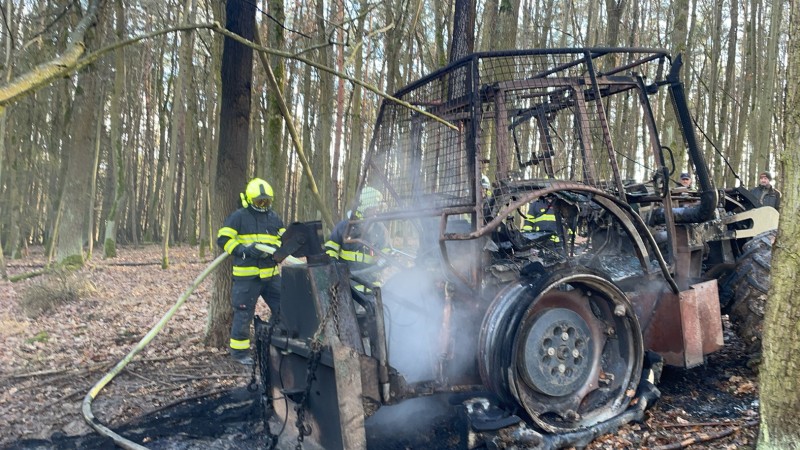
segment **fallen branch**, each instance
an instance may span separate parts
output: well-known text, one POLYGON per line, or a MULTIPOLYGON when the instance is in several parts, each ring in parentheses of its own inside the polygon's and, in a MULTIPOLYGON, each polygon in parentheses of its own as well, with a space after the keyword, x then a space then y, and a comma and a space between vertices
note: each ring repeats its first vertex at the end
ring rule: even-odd
POLYGON ((159 384, 173 388, 180 387, 180 386, 162 381, 158 380, 154 380, 137 373, 133 371, 128 368, 124 368, 124 372, 143 380, 149 383, 159 384))
POLYGON ((12 282, 12 283, 32 278, 48 273, 50 271, 47 269, 38 270, 8 277, 8 281, 12 282))
POLYGON ((228 374, 216 374, 197 376, 190 376, 179 378, 173 378, 172 381, 175 382, 179 382, 194 381, 206 379, 211 379, 227 377, 238 377, 242 378, 247 377, 252 375, 248 374, 236 374, 230 373, 228 374))
POLYGON ((70 368, 61 368, 57 369, 42 370, 34 372, 30 372, 17 374, 13 374, 3 377, 3 382, 10 379, 29 378, 47 375, 51 375, 63 373, 67 371, 73 371, 76 369, 70 368))
POLYGON ((44 379, 34 384, 27 386, 23 386, 19 388, 19 391, 33 389, 45 385, 50 385, 60 380, 82 376, 84 376, 99 370, 106 370, 112 363, 103 363, 84 369, 65 369, 59 372, 55 372, 55 374, 61 374, 55 377, 44 379))
POLYGON ((672 428, 693 427, 698 427, 721 426, 729 426, 735 422, 694 422, 692 423, 683 423, 667 424, 663 425, 663 428, 672 428))
POLYGON ((682 441, 660 446, 650 448, 650 450, 676 450, 685 448, 689 446, 712 441, 728 436, 744 428, 747 428, 758 425, 759 421, 756 420, 746 422, 742 425, 733 427, 713 433, 702 433, 682 441))

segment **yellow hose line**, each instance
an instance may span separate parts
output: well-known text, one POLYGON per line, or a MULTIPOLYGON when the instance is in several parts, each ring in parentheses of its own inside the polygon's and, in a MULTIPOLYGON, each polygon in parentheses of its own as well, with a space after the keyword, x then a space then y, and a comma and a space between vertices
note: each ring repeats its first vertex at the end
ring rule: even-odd
POLYGON ((161 319, 119 363, 99 381, 92 387, 83 400, 82 411, 84 418, 88 424, 103 436, 111 438, 117 446, 126 449, 147 450, 147 448, 124 438, 99 422, 92 413, 91 404, 94 399, 105 386, 112 381, 133 358, 137 354, 162 330, 165 325, 201 282, 228 257, 228 253, 223 252, 198 275, 190 287, 161 319))

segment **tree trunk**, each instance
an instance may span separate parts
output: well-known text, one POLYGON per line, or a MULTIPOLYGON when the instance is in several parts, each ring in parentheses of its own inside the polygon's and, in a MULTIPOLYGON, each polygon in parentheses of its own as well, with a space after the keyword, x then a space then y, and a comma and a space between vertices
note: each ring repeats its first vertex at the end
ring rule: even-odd
MULTIPOLYGON (((95 125, 94 158, 91 168, 91 172, 89 189, 90 191, 89 195, 90 203, 87 219, 88 220, 86 237, 87 243, 87 259, 91 259, 93 254, 95 237, 95 208, 97 188, 97 178, 98 174, 101 149, 101 140, 103 133, 103 120, 98 120, 103 117, 102 109, 98 113, 98 119, 95 125)), ((105 100, 105 93, 100 95, 100 104, 104 104, 105 100)))
MULTIPOLYGON (((282 58, 270 56, 269 61, 277 83, 281 90, 275 92, 271 89, 267 89, 267 127, 265 139, 268 146, 268 158, 270 170, 267 172, 274 189, 286 186, 287 168, 287 147, 281 146, 283 121, 279 103, 279 96, 283 96, 283 88, 285 81, 285 64, 282 58)), ((267 37, 267 47, 276 49, 283 50, 285 45, 284 29, 270 22, 267 37)), ((277 23, 282 23, 286 20, 283 0, 269 0, 269 10, 271 15, 277 23)), ((288 192, 284 191, 275 197, 273 208, 277 211, 282 211, 284 206, 288 201, 287 197, 288 192)))
MULTIPOLYGON (((7 127, 6 107, 0 107, 0 187, 2 187, 4 164, 3 166, 4 157, 6 150, 5 143, 7 127)), ((10 80, 13 75, 13 70, 10 64, 13 49, 11 45, 13 41, 11 36, 6 35, 4 45, 5 54, 4 59, 4 65, 6 72, 4 79, 6 83, 10 80)), ((7 280, 8 278, 5 259, 2 242, 2 223, 0 223, 0 279, 7 280)), ((11 0, 6 0, 3 6, 6 19, 11 21, 12 15, 11 0)))
MULTIPOLYGON (((91 125, 98 116, 96 112, 99 106, 96 101, 97 83, 96 67, 91 65, 78 75, 78 80, 74 98, 72 120, 69 125, 71 140, 65 143, 66 170, 64 190, 60 200, 62 215, 57 233, 56 258, 59 265, 72 266, 82 266, 84 262, 83 242, 85 235, 85 218, 93 203, 88 197, 89 189, 86 173, 87 168, 91 166, 93 159, 92 145, 94 129, 91 125)), ((94 40, 95 30, 91 27, 86 34, 87 47, 91 48, 90 42, 94 40)))
POLYGON ((455 0, 454 16, 453 23, 453 35, 451 41, 449 61, 453 62, 473 52, 474 51, 475 29, 475 0, 455 0))
MULTIPOLYGON (((362 114, 362 87, 354 84, 352 95, 351 117, 349 143, 346 152, 345 178, 342 189, 343 209, 349 207, 349 203, 355 194, 361 171, 361 163, 364 158, 365 135, 364 122, 362 114)), ((359 51, 354 61, 354 77, 361 80, 364 74, 363 61, 363 52, 359 51)), ((358 20, 354 33, 357 40, 364 38, 365 16, 361 15, 358 20)), ((368 6, 366 0, 361 0, 361 9, 365 10, 368 6)))
MULTIPOLYGON (((109 258, 116 257, 117 212, 124 203, 126 192, 126 185, 124 165, 122 150, 122 123, 121 104, 125 86, 125 67, 124 50, 120 48, 115 53, 114 91, 111 99, 110 114, 111 154, 112 166, 111 177, 114 182, 114 198, 106 219, 106 225, 104 235, 104 257, 109 258)), ((125 23, 124 8, 121 0, 117 0, 115 4, 116 22, 116 36, 119 41, 125 38, 125 23)))
POLYGON ((627 5, 627 0, 605 0, 608 18, 607 23, 608 23, 608 27, 606 31, 606 41, 605 45, 613 47, 618 45, 619 39, 619 34, 622 16, 627 5))
MULTIPOLYGON (((169 265, 169 247, 173 223, 173 213, 176 201, 180 200, 180 196, 175 197, 176 185, 180 181, 177 177, 179 155, 183 154, 185 150, 186 130, 186 80, 191 80, 192 75, 191 58, 194 32, 190 30, 182 32, 178 66, 173 103, 173 120, 171 126, 169 161, 169 166, 166 177, 164 193, 164 215, 162 219, 162 269, 167 269, 169 265)), ((187 23, 193 23, 196 8, 196 0, 186 0, 182 22, 187 23)))
MULTIPOLYGON (((735 109, 731 108, 731 98, 735 84, 736 70, 736 53, 738 40, 738 14, 739 6, 737 2, 731 2, 730 7, 728 42, 728 46, 726 58, 726 65, 724 81, 722 102, 720 114, 720 126, 718 132, 717 141, 721 147, 728 150, 730 160, 741 161, 741 149, 733 147, 735 132, 737 125, 735 109)), ((719 181, 723 187, 734 187, 733 173, 725 169, 720 157, 716 172, 725 176, 719 177, 719 181)), ((738 170, 737 165, 731 163, 733 167, 738 170)))
POLYGON ((756 137, 754 145, 756 164, 750 175, 754 177, 757 171, 770 170, 772 156, 771 137, 776 133, 773 124, 773 120, 775 113, 775 98, 778 55, 778 45, 781 35, 780 30, 783 8, 783 0, 774 0, 771 6, 769 24, 766 28, 769 34, 767 40, 763 81, 756 85, 756 96, 754 100, 756 104, 758 114, 754 116, 755 120, 753 131, 756 137))
POLYGON ((792 143, 785 148, 781 158, 781 173, 785 174, 778 236, 774 248, 771 282, 765 314, 763 341, 763 365, 760 372, 760 428, 757 450, 795 449, 800 441, 800 417, 797 413, 800 397, 800 344, 795 331, 800 320, 800 285, 795 281, 800 267, 797 256, 800 252, 800 178, 787 174, 797 174, 800 169, 800 150, 796 144, 800 139, 800 46, 800 5, 791 1, 786 110, 787 143, 792 143))
MULTIPOLYGON (((344 110, 345 102, 344 98, 345 94, 344 78, 338 78, 336 82, 336 100, 333 151, 332 166, 332 197, 331 210, 334 215, 339 218, 341 211, 343 184, 340 178, 341 158, 343 130, 344 110)), ((336 17, 335 23, 343 23, 344 19, 344 5, 342 0, 336 0, 331 4, 334 11, 332 15, 336 17)), ((336 69, 342 73, 344 70, 344 56, 345 48, 339 46, 336 50, 336 69)), ((344 42, 344 34, 341 27, 337 27, 336 30, 337 41, 344 42)))
MULTIPOLYGON (((328 205, 334 204, 336 189, 332 184, 331 156, 334 107, 334 78, 329 72, 320 72, 319 75, 317 103, 319 110, 317 126, 315 130, 314 139, 319 170, 316 174, 320 181, 318 185, 321 197, 325 200, 328 205)), ((328 32, 325 20, 324 1, 316 1, 316 19, 317 33, 321 40, 318 44, 324 44, 328 32)), ((328 67, 332 67, 333 58, 331 52, 331 46, 323 45, 318 51, 318 62, 328 67)))
MULTIPOLYGON (((222 59, 222 84, 218 156, 214 187, 215 201, 211 203, 217 207, 212 210, 212 224, 218 227, 222 225, 226 216, 239 207, 239 193, 246 183, 247 155, 249 132, 253 54, 251 49, 229 38, 225 38, 222 59)), ((209 314, 205 340, 206 344, 217 347, 224 347, 228 342, 232 313, 230 303, 231 273, 231 262, 225 262, 215 273, 214 290, 208 310, 209 314)), ((228 0, 226 7, 226 28, 252 41, 255 28, 255 9, 253 4, 245 0, 228 0)))

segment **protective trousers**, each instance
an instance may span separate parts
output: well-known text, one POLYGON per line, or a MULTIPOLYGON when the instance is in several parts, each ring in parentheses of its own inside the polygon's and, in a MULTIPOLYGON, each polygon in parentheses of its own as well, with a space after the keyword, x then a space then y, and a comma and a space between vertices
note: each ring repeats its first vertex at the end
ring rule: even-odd
POLYGON ((231 299, 233 311, 233 318, 230 341, 231 353, 235 354, 249 353, 250 343, 250 326, 253 320, 255 309, 259 296, 263 298, 271 310, 271 321, 277 320, 280 316, 281 277, 277 275, 263 279, 234 279, 231 299))

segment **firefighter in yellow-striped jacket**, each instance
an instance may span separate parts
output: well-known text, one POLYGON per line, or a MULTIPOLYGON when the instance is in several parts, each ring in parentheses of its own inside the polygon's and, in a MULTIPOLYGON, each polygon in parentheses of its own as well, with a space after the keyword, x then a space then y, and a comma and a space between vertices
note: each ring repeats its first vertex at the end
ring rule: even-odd
MULTIPOLYGON (((346 262, 351 273, 363 274, 359 277, 375 284, 380 284, 376 273, 367 271, 381 261, 381 255, 376 254, 375 249, 384 253, 389 253, 387 242, 386 229, 381 223, 372 223, 366 230, 362 229, 364 223, 358 223, 348 227, 350 220, 362 219, 378 210, 382 202, 382 194, 374 188, 366 186, 361 193, 357 210, 335 226, 329 238, 324 245, 326 252, 331 258, 346 262), (349 236, 345 235, 349 229, 349 236)), ((354 283, 352 287, 356 290, 365 293, 369 293, 370 289, 359 283, 354 283)))
POLYGON ((279 267, 270 253, 281 246, 281 236, 285 230, 281 218, 271 208, 274 195, 272 187, 263 179, 254 178, 247 184, 245 192, 240 195, 243 206, 228 216, 218 234, 217 244, 233 257, 233 283, 231 299, 233 310, 233 320, 230 339, 230 352, 232 357, 243 364, 252 364, 253 360, 250 356, 250 327, 253 319, 258 296, 263 297, 270 309, 272 322, 280 319, 281 281, 279 267))
POLYGON ((530 204, 528 208, 528 212, 525 218, 522 230, 524 232, 548 232, 552 233, 549 239, 551 244, 555 246, 561 242, 557 220, 557 216, 551 198, 540 198, 530 204))

